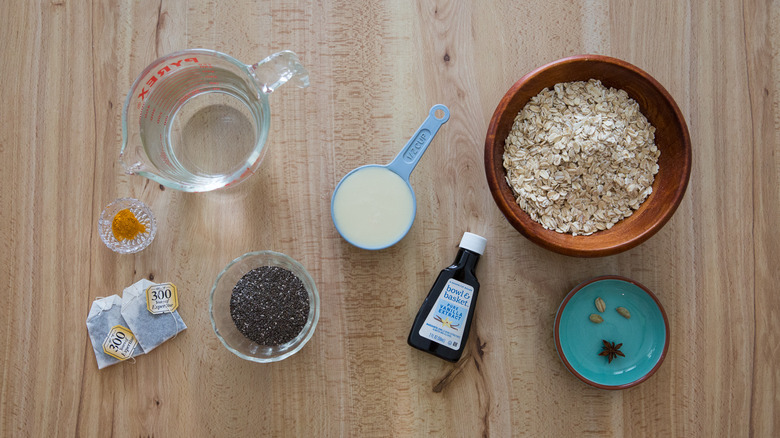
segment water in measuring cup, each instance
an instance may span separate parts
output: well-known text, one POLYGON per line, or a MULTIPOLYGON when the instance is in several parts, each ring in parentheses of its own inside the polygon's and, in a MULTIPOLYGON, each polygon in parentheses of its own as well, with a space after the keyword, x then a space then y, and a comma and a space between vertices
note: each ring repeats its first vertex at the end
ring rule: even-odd
POLYGON ((141 139, 148 155, 158 168, 182 183, 200 186, 205 190, 226 184, 258 159, 260 152, 257 142, 261 139, 263 110, 256 96, 256 90, 243 79, 230 71, 214 67, 193 66, 176 72, 165 80, 151 93, 141 113, 140 127, 141 139))

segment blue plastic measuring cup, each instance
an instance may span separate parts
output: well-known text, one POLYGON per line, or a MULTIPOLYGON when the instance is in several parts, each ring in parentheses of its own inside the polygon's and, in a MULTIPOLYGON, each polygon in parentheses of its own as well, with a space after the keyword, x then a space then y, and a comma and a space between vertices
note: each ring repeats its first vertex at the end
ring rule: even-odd
MULTIPOLYGON (((340 235, 351 244, 362 249, 373 250, 383 249, 391 246, 398 242, 407 234, 413 223, 416 215, 416 198, 408 178, 441 126, 448 121, 450 113, 447 107, 438 103, 430 109, 428 116, 404 147, 388 165, 369 164, 352 170, 344 176, 336 187, 331 202, 331 213, 334 224, 340 235), (376 240, 369 238, 364 238, 350 230, 350 221, 344 219, 343 214, 338 212, 347 201, 345 191, 339 192, 350 178, 355 178, 358 173, 370 168, 386 169, 399 177, 405 184, 408 193, 411 197, 411 214, 400 219, 407 222, 395 222, 394 227, 397 231, 385 239, 376 240), (437 113, 442 116, 437 118, 437 113)), ((373 216, 380 216, 379 211, 373 213, 372 209, 391 208, 384 204, 385 199, 379 199, 376 204, 369 202, 360 205, 358 215, 367 219, 373 216)), ((370 221, 360 221, 362 236, 368 236, 372 231, 370 221)), ((377 235, 384 233, 385 229, 375 229, 377 235)), ((372 187, 361 187, 369 191, 372 187)), ((380 223, 375 227, 382 227, 380 223)))

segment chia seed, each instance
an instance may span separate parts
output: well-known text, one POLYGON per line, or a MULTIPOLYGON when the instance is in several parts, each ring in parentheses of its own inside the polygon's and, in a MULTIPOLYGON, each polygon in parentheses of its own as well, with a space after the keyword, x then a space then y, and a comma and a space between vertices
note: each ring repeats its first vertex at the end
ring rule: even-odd
POLYGON ((262 266, 247 272, 234 286, 230 302, 231 316, 237 328, 244 336, 260 345, 271 346, 282 345, 296 338, 302 330, 307 320, 310 307, 308 294, 301 280, 292 272, 284 268, 272 266, 262 266))

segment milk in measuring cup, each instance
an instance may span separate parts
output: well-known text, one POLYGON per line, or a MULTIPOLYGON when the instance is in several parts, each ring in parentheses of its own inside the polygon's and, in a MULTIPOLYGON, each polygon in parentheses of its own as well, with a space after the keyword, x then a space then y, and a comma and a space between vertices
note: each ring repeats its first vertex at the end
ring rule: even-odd
POLYGON ((414 218, 415 206, 413 195, 406 182, 394 172, 382 166, 372 166, 359 169, 343 180, 334 196, 332 209, 334 222, 344 238, 355 245, 365 248, 380 248, 388 246, 396 242, 407 232, 414 218))

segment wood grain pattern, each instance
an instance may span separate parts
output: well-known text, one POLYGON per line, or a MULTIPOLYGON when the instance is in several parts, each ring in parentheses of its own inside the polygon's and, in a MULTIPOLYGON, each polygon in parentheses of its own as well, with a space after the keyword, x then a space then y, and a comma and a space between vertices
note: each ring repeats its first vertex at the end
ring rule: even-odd
POLYGON ((305 1, 77 2, 58 0, 43 2, 0 1, 1 74, 0 128, 0 273, 7 303, 0 312, 0 433, 4 436, 258 436, 775 436, 780 434, 780 367, 779 235, 775 224, 780 214, 780 3, 751 0, 627 2, 613 0, 457 2, 305 1), (521 236, 501 215, 484 180, 483 149, 489 119, 505 91, 524 74, 545 63, 577 53, 604 54, 628 61, 655 77, 675 99, 688 123, 694 156, 689 188, 673 218, 648 241, 617 256, 580 260, 544 250, 521 236), (234 188, 206 194, 183 194, 121 172, 117 159, 121 136, 121 106, 134 77, 157 56, 189 47, 213 48, 250 64, 282 48, 295 51, 312 74, 312 86, 304 90, 282 87, 271 96, 272 124, 265 161, 252 179, 234 188), (611 392, 591 388, 570 375, 557 357, 551 334, 555 311, 568 291, 583 280, 607 273, 625 276, 644 284, 661 299, 670 320, 671 343, 665 362, 653 377, 635 388, 611 392), (218 272, 234 257, 259 248, 288 253, 308 269, 321 291, 322 315, 315 335, 302 351, 279 364, 248 364, 226 351, 213 334, 208 315, 208 293, 218 272), (343 174, 364 163, 389 163, 436 102, 449 106, 451 114, 411 177, 418 203, 417 220, 405 239, 387 251, 367 252, 349 246, 337 234, 328 215, 331 192, 343 174), (190 329, 133 362, 98 371, 84 322, 93 299, 115 293, 140 278, 175 282, 181 292, 180 312, 190 329), (439 270, 450 263, 463 230, 487 236, 488 247, 477 271, 482 287, 467 351, 460 363, 450 364, 407 347, 405 340, 412 320, 439 270), (120 195, 141 198, 158 216, 158 234, 152 245, 138 255, 120 256, 103 247, 95 224, 102 208, 120 195))

